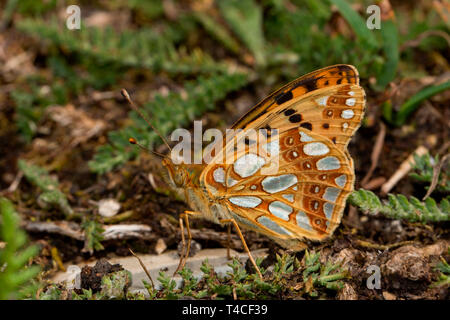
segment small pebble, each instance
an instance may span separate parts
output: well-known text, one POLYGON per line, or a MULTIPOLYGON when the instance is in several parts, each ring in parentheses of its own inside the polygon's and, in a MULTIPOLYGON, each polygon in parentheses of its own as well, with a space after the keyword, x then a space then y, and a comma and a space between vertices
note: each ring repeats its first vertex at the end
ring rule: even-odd
POLYGON ((114 199, 103 199, 98 202, 99 214, 104 217, 111 217, 117 214, 119 211, 121 207, 120 203, 114 199))
POLYGON ((156 243, 155 247, 154 251, 155 249, 156 254, 160 255, 162 253, 167 249, 167 246, 165 242, 162 238, 159 238, 156 243))

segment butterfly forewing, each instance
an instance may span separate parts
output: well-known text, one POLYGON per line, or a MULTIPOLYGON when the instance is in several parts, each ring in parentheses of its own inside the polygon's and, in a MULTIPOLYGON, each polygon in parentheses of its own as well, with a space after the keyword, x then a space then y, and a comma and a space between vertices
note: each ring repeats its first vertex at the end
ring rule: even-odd
POLYGON ((292 128, 300 127, 318 134, 329 139, 341 150, 345 150, 349 142, 355 131, 359 128, 364 112, 364 92, 361 87, 354 85, 341 85, 337 86, 323 88, 291 100, 281 105, 273 110, 272 114, 264 119, 259 119, 259 124, 255 120, 255 125, 259 128, 280 128, 281 131, 288 130, 292 128))
POLYGON ((239 128, 244 129, 255 126, 253 122, 264 115, 270 114, 271 111, 281 105, 289 101, 319 89, 344 84, 352 84, 359 85, 359 78, 358 73, 355 67, 348 65, 334 65, 307 74, 287 84, 274 92, 260 102, 237 121, 232 128, 237 129, 239 128))

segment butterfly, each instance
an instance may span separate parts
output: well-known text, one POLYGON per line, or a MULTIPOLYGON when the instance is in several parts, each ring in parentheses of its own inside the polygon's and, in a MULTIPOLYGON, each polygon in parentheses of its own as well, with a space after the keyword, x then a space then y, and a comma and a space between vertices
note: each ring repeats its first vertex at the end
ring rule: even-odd
POLYGON ((360 125, 365 111, 365 92, 359 84, 359 74, 354 66, 341 64, 331 66, 306 74, 278 89, 253 107, 232 126, 235 132, 207 164, 176 164, 167 156, 161 161, 167 169, 169 184, 183 196, 193 210, 180 214, 180 223, 185 254, 180 260, 179 268, 183 266, 189 254, 191 238, 188 217, 203 218, 219 224, 230 224, 234 225, 256 270, 261 275, 241 233, 240 227, 261 233, 286 248, 298 251, 306 248, 305 240, 321 241, 331 236, 340 223, 347 198, 353 190, 355 177, 353 161, 347 149, 347 145, 360 125), (252 130, 263 130, 265 139, 249 139, 246 133, 252 130), (183 219, 187 226, 188 242, 186 246, 184 235, 183 219), (250 148, 235 148, 240 142, 250 148), (275 170, 268 170, 275 164, 275 170))

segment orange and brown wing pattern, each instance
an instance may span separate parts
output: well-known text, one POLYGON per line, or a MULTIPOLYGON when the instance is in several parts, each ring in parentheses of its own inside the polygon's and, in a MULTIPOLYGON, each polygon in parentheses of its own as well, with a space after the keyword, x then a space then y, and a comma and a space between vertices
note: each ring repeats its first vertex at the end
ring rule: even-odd
POLYGON ((342 150, 346 150, 347 145, 356 131, 359 127, 364 114, 365 96, 363 89, 360 86, 347 84, 319 89, 313 92, 292 100, 280 106, 264 119, 260 119, 258 126, 265 128, 280 128, 279 131, 289 130, 292 128, 300 127, 304 128, 331 140, 336 146, 342 150))
POLYGON ((359 85, 359 76, 355 67, 348 65, 336 65, 319 70, 303 76, 282 87, 263 100, 246 114, 234 125, 232 129, 255 129, 264 128, 268 130, 275 128, 281 130, 288 130, 295 127, 301 127, 321 134, 335 143, 341 150, 345 150, 352 136, 359 126, 364 113, 365 103, 365 92, 359 85))
POLYGON ((341 64, 327 67, 312 72, 302 76, 294 80, 272 93, 240 118, 232 127, 234 129, 244 129, 248 128, 250 123, 266 114, 275 108, 291 100, 310 92, 323 88, 336 85, 345 84, 354 84, 359 85, 359 76, 356 68, 350 65, 341 64))
MULTIPOLYGON (((237 154, 237 160, 232 164, 209 164, 200 178, 215 200, 228 209, 239 224, 279 240, 300 239, 306 238, 316 240, 321 240, 331 235, 340 222, 346 199, 353 189, 354 177, 353 169, 345 153, 337 148, 331 141, 303 128, 293 128, 269 139, 261 147, 267 152, 254 152, 247 150, 237 154)), ((232 153, 233 149, 229 146, 226 150, 232 153)))

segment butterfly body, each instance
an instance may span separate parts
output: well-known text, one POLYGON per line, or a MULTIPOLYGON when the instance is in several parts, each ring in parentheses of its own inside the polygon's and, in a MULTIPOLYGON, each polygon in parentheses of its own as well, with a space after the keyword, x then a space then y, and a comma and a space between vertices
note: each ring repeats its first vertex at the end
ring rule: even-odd
POLYGON ((359 85, 358 73, 352 65, 335 65, 310 73, 282 87, 263 100, 240 119, 232 128, 238 131, 232 136, 227 138, 224 145, 209 163, 194 165, 181 164, 176 166, 169 158, 162 161, 168 170, 169 182, 185 199, 198 216, 217 223, 233 220, 241 227, 264 234, 286 248, 301 250, 305 248, 304 239, 320 241, 330 237, 341 221, 346 199, 353 190, 354 176, 353 160, 347 150, 347 146, 352 136, 360 125, 364 113, 365 103, 365 92, 359 85), (263 129, 265 137, 249 138, 248 131, 263 129), (242 144, 247 148, 235 148, 242 144))
POLYGON ((209 195, 204 185, 199 180, 201 173, 205 167, 205 165, 189 165, 181 164, 177 165, 167 159, 163 159, 163 165, 166 167, 168 175, 164 177, 171 187, 174 190, 183 198, 185 202, 189 204, 192 210, 197 213, 197 217, 205 219, 214 223, 220 224, 220 219, 229 219, 230 215, 224 210, 217 210, 215 205, 209 199, 209 195))

